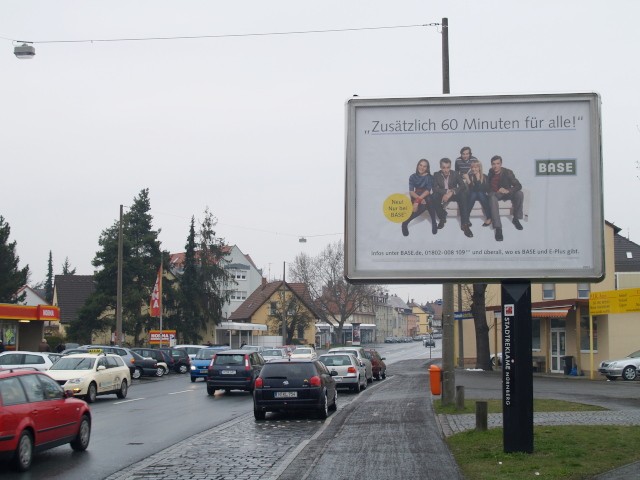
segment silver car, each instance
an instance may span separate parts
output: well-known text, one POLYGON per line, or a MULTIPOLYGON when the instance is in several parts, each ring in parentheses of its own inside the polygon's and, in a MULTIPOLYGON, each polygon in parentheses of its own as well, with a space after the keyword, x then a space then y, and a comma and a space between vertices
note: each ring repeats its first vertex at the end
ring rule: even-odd
POLYGON ((364 363, 359 361, 354 355, 346 353, 328 353, 322 355, 318 358, 327 368, 332 375, 336 383, 336 388, 348 388, 357 393, 367 388, 366 369, 364 363))
POLYGON ((336 347, 331 349, 326 353, 332 353, 336 352, 343 353, 350 353, 354 355, 358 360, 364 363, 366 371, 366 378, 368 383, 373 383, 373 378, 372 365, 370 360, 366 357, 365 352, 363 347, 336 347))
POLYGON ((624 380, 632 381, 638 377, 637 370, 640 366, 640 350, 630 353, 626 358, 615 360, 606 360, 601 363, 598 370, 600 374, 604 375, 608 380, 615 380, 620 377, 624 380))
POLYGON ((262 355, 265 361, 276 359, 283 359, 288 357, 286 350, 281 348, 270 348, 262 350, 262 355))

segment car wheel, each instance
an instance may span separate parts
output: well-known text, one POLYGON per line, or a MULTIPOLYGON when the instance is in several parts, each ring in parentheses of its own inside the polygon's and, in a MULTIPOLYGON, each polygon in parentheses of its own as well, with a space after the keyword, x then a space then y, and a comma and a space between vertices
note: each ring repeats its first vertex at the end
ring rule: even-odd
POLYGON ((360 393, 361 389, 360 377, 358 377, 356 385, 353 386, 352 389, 355 393, 360 393))
POLYGON ((196 382, 196 377, 191 377, 191 382, 194 383, 196 382))
POLYGON ((87 403, 93 403, 96 401, 97 393, 97 388, 96 384, 93 382, 89 385, 85 399, 87 403))
POLYGON ((157 367, 155 374, 157 377, 161 377, 163 376, 165 372, 163 367, 157 367))
POLYGON ((168 367, 163 367, 164 373, 162 374, 167 375, 171 372, 170 371, 168 367))
POLYGON ((637 375, 636 368, 632 366, 628 366, 623 369, 622 373, 622 377, 624 380, 631 381, 636 379, 637 375))
POLYGON ((378 374, 374 376, 374 380, 378 380, 379 382, 380 378, 380 374, 378 374))
MULTIPOLYGON (((73 450, 78 451, 85 451, 89 444, 91 432, 91 424, 89 419, 87 415, 83 415, 78 432, 75 438, 70 444, 73 450)), ((126 381, 122 383, 126 383, 126 381)))
POLYGON ((334 395, 334 397, 332 405, 327 408, 332 411, 336 411, 337 409, 337 403, 338 393, 336 388, 334 395))
POLYGON ((606 378, 611 381, 613 381, 617 380, 617 377, 613 376, 611 376, 607 375, 606 378))
POLYGON ((381 378, 382 379, 384 379, 382 380, 386 379, 386 369, 383 373, 382 371, 381 378))
POLYGON ((178 369, 178 373, 182 374, 186 374, 188 370, 188 369, 186 365, 180 365, 178 369))
POLYGON ((135 368, 131 376, 134 379, 139 379, 142 375, 142 370, 139 368, 135 368))
POLYGON ((254 410, 254 417, 256 421, 265 420, 266 416, 266 412, 255 409, 254 410))
POLYGON ((323 402, 320 406, 318 410, 318 417, 321 419, 326 419, 328 416, 328 400, 326 392, 325 391, 323 402))
POLYGON ((215 394, 215 389, 213 387, 207 386, 207 394, 211 396, 215 394))
POLYGON ((122 399, 126 398, 128 391, 128 387, 127 380, 123 378, 120 388, 117 392, 117 394, 116 392, 117 398, 122 399))
POLYGON ((225 394, 229 394, 231 391, 231 389, 227 388, 224 389, 225 394))
POLYGON ((367 378, 367 383, 373 383, 373 374, 371 377, 367 378))
POLYGON ((20 436, 14 458, 14 464, 17 470, 23 472, 29 469, 32 461, 33 453, 33 441, 32 434, 28 430, 24 430, 20 436))

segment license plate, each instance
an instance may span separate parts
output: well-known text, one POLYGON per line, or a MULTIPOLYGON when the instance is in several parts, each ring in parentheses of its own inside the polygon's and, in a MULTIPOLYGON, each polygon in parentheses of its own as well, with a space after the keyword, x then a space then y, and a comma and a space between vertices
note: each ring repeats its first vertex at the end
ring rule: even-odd
POLYGON ((274 394, 274 398, 297 398, 297 392, 275 392, 274 394))
POLYGON ((344 379, 341 377, 335 376, 333 377, 335 381, 336 382, 340 382, 344 379))
POLYGON ((220 373, 227 375, 232 375, 236 374, 236 371, 234 370, 222 370, 222 372, 220 373))
POLYGON ((200 372, 201 373, 205 374, 209 372, 208 371, 207 369, 201 369, 200 372))

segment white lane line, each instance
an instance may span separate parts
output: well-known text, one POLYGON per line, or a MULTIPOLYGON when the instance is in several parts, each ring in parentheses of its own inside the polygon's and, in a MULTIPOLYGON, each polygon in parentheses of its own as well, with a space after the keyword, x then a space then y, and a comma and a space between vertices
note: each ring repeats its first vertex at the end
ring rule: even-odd
POLYGON ((122 400, 124 401, 114 402, 114 405, 122 404, 127 403, 143 400, 146 398, 134 398, 136 399, 122 400))
POLYGON ((185 391, 171 392, 167 394, 170 395, 179 394, 182 393, 189 393, 195 391, 193 390, 183 390, 185 391))

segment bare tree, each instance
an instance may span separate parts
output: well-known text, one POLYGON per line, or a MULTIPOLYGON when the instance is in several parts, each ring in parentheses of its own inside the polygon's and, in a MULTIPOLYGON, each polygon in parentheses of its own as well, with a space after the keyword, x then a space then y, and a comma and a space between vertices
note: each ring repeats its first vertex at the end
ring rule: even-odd
POLYGON ((335 327, 336 338, 340 341, 345 322, 355 313, 361 310, 371 299, 374 289, 373 285, 358 285, 347 282, 344 277, 344 249, 342 240, 328 245, 316 258, 303 253, 296 257, 290 270, 290 274, 295 281, 305 283, 309 289, 312 298, 322 319, 335 327))
POLYGON ((286 320, 286 335, 285 344, 289 345, 293 343, 293 338, 296 336, 296 332, 303 332, 313 324, 314 319, 308 310, 300 300, 291 292, 288 296, 283 290, 279 300, 272 302, 268 320, 272 334, 279 334, 282 330, 282 322, 286 320))

